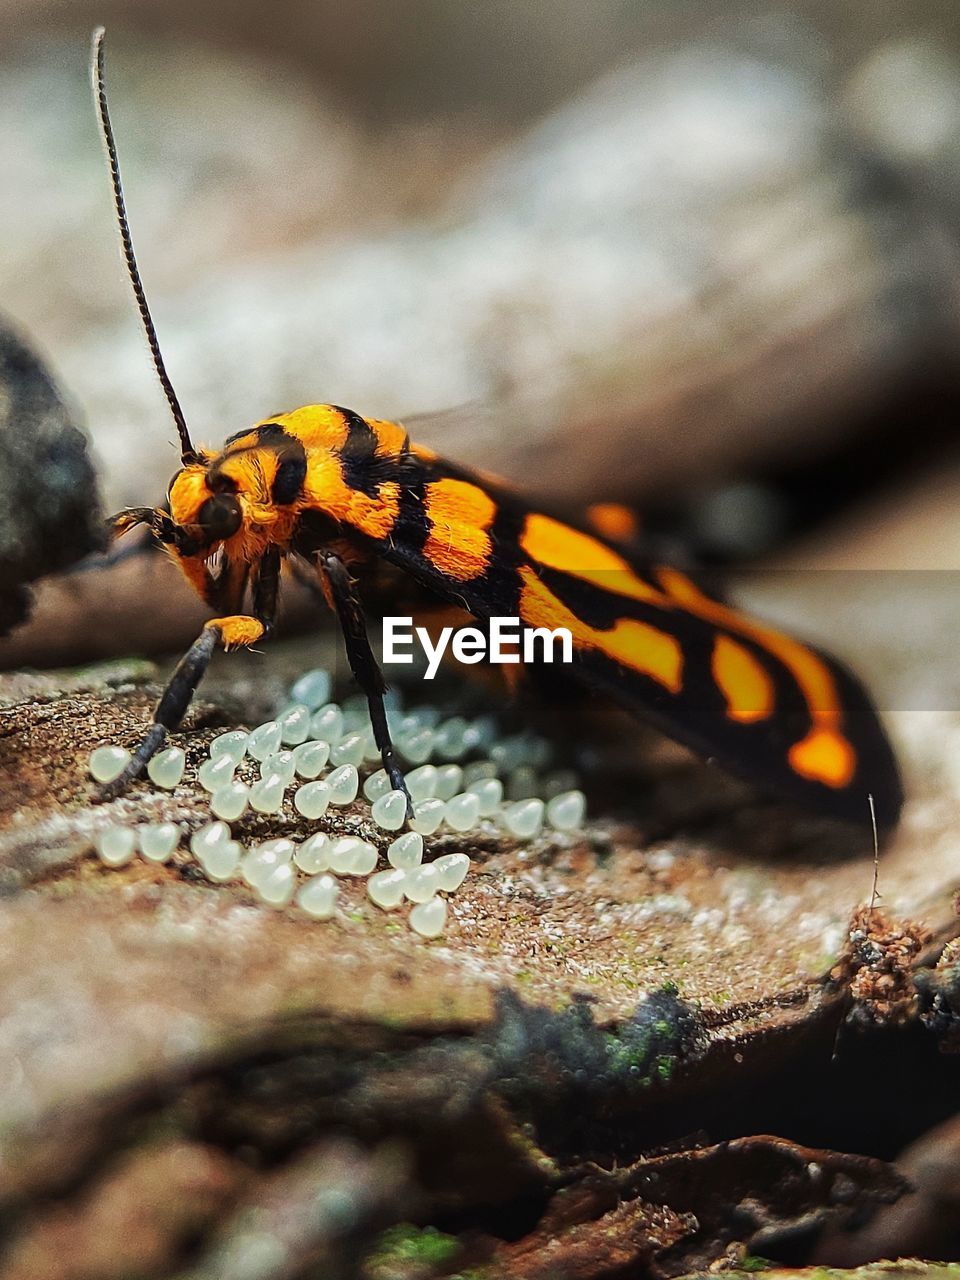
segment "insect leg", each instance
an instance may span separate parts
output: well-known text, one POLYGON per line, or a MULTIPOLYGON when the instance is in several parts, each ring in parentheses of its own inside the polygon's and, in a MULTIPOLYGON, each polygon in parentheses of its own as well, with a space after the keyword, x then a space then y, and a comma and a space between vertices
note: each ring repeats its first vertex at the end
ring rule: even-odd
POLYGON ((168 735, 179 727, 218 644, 227 649, 250 645, 269 633, 273 628, 277 604, 280 558, 275 548, 269 548, 259 563, 253 590, 254 616, 236 615, 214 619, 206 623, 201 633, 178 664, 155 710, 152 722, 129 763, 117 779, 102 788, 97 799, 108 800, 120 795, 132 781, 141 776, 150 760, 162 746, 168 735))
POLYGON ((413 816, 412 803, 400 768, 397 762, 387 720, 383 697, 386 687, 381 669, 371 649, 361 604, 346 565, 340 557, 330 552, 320 552, 317 564, 325 576, 339 620, 350 667, 367 700, 375 741, 380 751, 383 766, 394 789, 402 791, 407 797, 407 817, 413 816))
POLYGON ((269 546, 256 566, 253 588, 253 616, 263 625, 263 635, 269 634, 273 629, 275 622, 278 602, 280 578, 280 554, 276 547, 269 546))
POLYGON ((155 710, 152 722, 129 762, 117 779, 102 788, 97 796, 98 800, 110 800, 121 794, 133 780, 142 775, 149 761, 163 745, 169 732, 175 730, 181 722, 195 691, 207 668, 222 634, 217 626, 208 623, 178 664, 155 710))

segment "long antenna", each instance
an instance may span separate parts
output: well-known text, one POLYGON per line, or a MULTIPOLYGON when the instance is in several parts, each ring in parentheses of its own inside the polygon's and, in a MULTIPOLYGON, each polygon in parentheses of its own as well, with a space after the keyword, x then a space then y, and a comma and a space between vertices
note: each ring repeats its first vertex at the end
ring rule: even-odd
POLYGON ((108 108, 104 74, 104 48, 105 28, 99 27, 93 33, 91 57, 91 76, 99 126, 109 165, 114 204, 124 258, 140 317, 155 368, 175 422, 180 440, 182 462, 187 463, 196 461, 198 456, 192 444, 183 411, 166 369, 138 267, 128 222, 116 146, 108 108))

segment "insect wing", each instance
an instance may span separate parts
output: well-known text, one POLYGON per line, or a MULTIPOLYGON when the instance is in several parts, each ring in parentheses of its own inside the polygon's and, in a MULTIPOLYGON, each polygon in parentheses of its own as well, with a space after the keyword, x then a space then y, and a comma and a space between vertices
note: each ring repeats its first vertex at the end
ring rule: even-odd
POLYGON ((881 826, 894 825, 902 805, 902 786, 896 761, 875 708, 860 682, 839 661, 713 599, 687 578, 673 570, 651 569, 650 579, 664 587, 667 602, 662 604, 623 596, 612 572, 605 588, 547 568, 520 604, 521 616, 540 625, 544 597, 556 597, 574 618, 575 645, 579 627, 577 674, 677 740, 741 776, 819 812, 865 825, 869 823, 871 794, 881 826))
POLYGON ((483 619, 517 616, 530 628, 568 628, 574 641, 573 675, 600 689, 677 740, 734 772, 819 812, 867 824, 871 794, 882 826, 895 823, 902 803, 902 788, 895 759, 873 704, 857 679, 835 659, 729 607, 678 570, 639 563, 601 538, 527 507, 515 494, 437 458, 421 464, 407 486, 401 517, 383 554, 444 597, 483 619))

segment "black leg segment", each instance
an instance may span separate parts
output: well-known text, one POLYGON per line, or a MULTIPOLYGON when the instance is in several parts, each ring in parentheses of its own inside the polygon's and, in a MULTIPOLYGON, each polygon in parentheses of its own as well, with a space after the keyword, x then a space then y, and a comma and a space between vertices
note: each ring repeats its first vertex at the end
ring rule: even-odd
POLYGON ((264 635, 269 635, 274 628, 278 605, 281 561, 279 552, 275 546, 270 546, 263 554, 256 568, 252 592, 252 615, 264 625, 264 635))
MULTIPOLYGON (((260 634, 254 623, 260 623, 264 637, 274 628, 278 601, 281 557, 276 547, 268 547, 256 566, 253 585, 253 618, 241 615, 223 617, 208 623, 179 663, 158 704, 152 722, 128 765, 117 779, 101 788, 95 799, 103 802, 119 796, 132 781, 141 776, 150 760, 162 746, 168 734, 178 728, 219 644, 229 647, 251 643, 251 622, 255 639, 260 634)), ((245 564, 234 564, 225 560, 222 580, 212 584, 209 601, 237 609, 242 606, 249 570, 245 564)))
POLYGON ((413 817, 412 803, 392 743, 383 698, 386 687, 382 672, 370 645, 362 608, 346 565, 340 557, 330 552, 320 552, 317 558, 319 566, 326 576, 342 631, 347 657, 352 671, 366 698, 375 741, 380 751, 383 765, 393 789, 402 791, 407 797, 407 817, 413 817))
POLYGON ((113 799, 122 793, 131 782, 143 774, 149 761, 161 748, 168 734, 180 725, 222 635, 216 626, 207 626, 180 661, 157 706, 153 721, 129 763, 119 777, 102 788, 96 798, 101 801, 113 799))

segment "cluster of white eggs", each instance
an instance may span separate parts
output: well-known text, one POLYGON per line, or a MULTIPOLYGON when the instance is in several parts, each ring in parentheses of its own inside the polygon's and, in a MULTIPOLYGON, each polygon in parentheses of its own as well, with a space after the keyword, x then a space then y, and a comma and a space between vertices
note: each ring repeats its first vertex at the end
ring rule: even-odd
MULTIPOLYGON (((448 853, 423 864, 424 837, 447 831, 465 833, 490 823, 519 840, 531 840, 547 825, 557 831, 573 831, 583 824, 586 800, 567 771, 540 776, 552 756, 549 742, 533 734, 501 737, 493 716, 442 718, 433 705, 404 712, 396 695, 388 695, 388 718, 396 750, 412 768, 403 776, 413 802, 413 816, 407 820, 404 792, 392 789, 370 727, 365 699, 356 696, 341 704, 331 701, 331 676, 320 669, 303 675, 291 688, 289 705, 276 717, 251 731, 231 730, 213 739, 195 780, 208 795, 213 820, 190 836, 189 850, 207 878, 218 883, 240 879, 263 901, 282 908, 292 903, 317 920, 336 914, 340 876, 364 877, 370 902, 387 911, 411 902, 410 927, 425 937, 439 936, 446 924, 447 904, 438 894, 457 890, 470 868, 466 854, 448 853), (282 815, 288 794, 299 817, 311 822, 354 802, 362 790, 372 823, 383 833, 398 834, 384 850, 387 867, 378 871, 382 855, 376 844, 352 835, 313 834, 301 843, 282 837, 245 849, 228 827, 250 810, 265 815, 282 815)), ((149 861, 168 862, 180 846, 181 830, 175 823, 112 825, 101 830, 94 841, 101 861, 116 868, 140 854, 149 861)), ((186 756, 176 745, 157 754, 148 766, 148 778, 160 789, 173 790, 185 780, 186 756)), ((103 746, 91 753, 89 765, 93 778, 105 784, 118 777, 132 757, 124 748, 103 746)))
MULTIPOLYGON (((409 926, 425 938, 442 934, 447 918, 447 902, 437 894, 454 892, 463 882, 471 865, 468 855, 457 852, 443 855, 423 864, 423 836, 410 831, 394 839, 386 849, 387 868, 379 871, 380 851, 372 842, 353 836, 334 837, 320 831, 301 842, 286 838, 270 839, 246 848, 232 836, 227 824, 218 819, 192 833, 188 849, 208 880, 218 884, 242 880, 262 902, 280 908, 294 904, 313 919, 329 919, 337 913, 341 877, 363 877, 369 901, 386 912, 410 903, 409 926)), ((101 830, 94 841, 101 860, 110 867, 124 866, 139 853, 147 862, 168 862, 179 848, 181 833, 177 824, 166 822, 136 826, 112 825, 101 830)))

